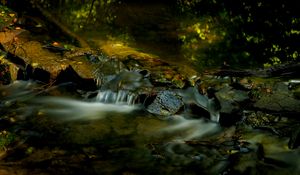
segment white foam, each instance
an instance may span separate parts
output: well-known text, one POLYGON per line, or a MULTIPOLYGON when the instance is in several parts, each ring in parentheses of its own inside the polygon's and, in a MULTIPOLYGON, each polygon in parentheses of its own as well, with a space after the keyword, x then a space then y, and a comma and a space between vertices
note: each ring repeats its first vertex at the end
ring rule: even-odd
POLYGON ((134 105, 136 98, 137 100, 137 95, 134 94, 128 91, 124 90, 119 90, 118 92, 114 92, 110 90, 106 90, 104 91, 99 91, 98 96, 97 94, 96 101, 98 102, 114 104, 121 104, 134 105))
POLYGON ((210 134, 212 134, 220 130, 219 124, 211 122, 207 122, 201 119, 187 119, 182 116, 178 115, 175 116, 173 116, 174 120, 171 126, 161 129, 161 132, 170 133, 180 133, 177 139, 182 140, 189 140, 203 137, 204 136, 210 134))
POLYGON ((48 98, 39 99, 38 102, 46 105, 50 107, 46 108, 43 108, 42 112, 48 114, 58 117, 63 120, 89 120, 100 119, 105 118, 108 114, 115 113, 129 113, 137 109, 138 108, 137 106, 133 106, 118 104, 108 104, 97 102, 88 102, 71 99, 54 97, 46 97, 48 98))

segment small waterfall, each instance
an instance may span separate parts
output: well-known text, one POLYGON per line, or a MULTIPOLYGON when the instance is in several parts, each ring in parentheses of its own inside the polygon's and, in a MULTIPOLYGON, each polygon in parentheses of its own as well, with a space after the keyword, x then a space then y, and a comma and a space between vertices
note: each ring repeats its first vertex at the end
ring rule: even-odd
POLYGON ((114 104, 121 104, 134 105, 136 100, 138 96, 137 95, 126 90, 119 90, 118 92, 114 92, 111 90, 106 90, 104 91, 99 91, 98 96, 97 94, 96 101, 98 102, 114 104))
POLYGON ((117 74, 113 75, 108 75, 101 77, 100 78, 102 83, 99 91, 96 97, 96 102, 99 102, 109 104, 134 105, 138 97, 138 93, 143 89, 152 87, 152 85, 148 79, 144 77, 144 75, 137 71, 122 71, 117 74))

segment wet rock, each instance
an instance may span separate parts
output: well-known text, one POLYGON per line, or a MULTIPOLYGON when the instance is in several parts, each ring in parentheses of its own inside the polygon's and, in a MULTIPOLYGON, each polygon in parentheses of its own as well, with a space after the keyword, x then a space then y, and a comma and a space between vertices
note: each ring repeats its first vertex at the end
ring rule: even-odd
POLYGON ((297 88, 293 91, 293 93, 294 97, 299 100, 300 100, 300 87, 299 87, 297 88))
POLYGON ((141 61, 137 60, 135 55, 128 55, 127 57, 123 62, 126 66, 128 70, 131 70, 142 69, 144 66, 141 61))
POLYGON ((50 72, 44 70, 40 68, 34 68, 30 65, 27 65, 25 69, 19 69, 17 73, 17 79, 20 80, 27 80, 31 79, 40 81, 41 82, 46 83, 46 84, 50 82, 50 76, 51 76, 50 72))
POLYGON ((277 92, 276 93, 268 95, 263 95, 254 105, 254 107, 265 110, 274 111, 281 111, 296 112, 300 112, 300 100, 295 99, 292 94, 289 94, 277 92))
POLYGON ((231 113, 237 111, 241 110, 241 106, 245 101, 249 100, 248 93, 244 91, 233 89, 233 88, 229 86, 225 86, 217 92, 216 91, 216 96, 220 102, 221 106, 221 113, 231 113))
POLYGON ((104 83, 103 84, 102 89, 109 89, 113 91, 123 90, 127 90, 132 92, 136 92, 141 89, 144 89, 152 87, 151 83, 150 82, 147 78, 144 78, 144 76, 138 72, 134 71, 123 71, 117 74, 104 77, 105 79, 104 83))
POLYGON ((50 72, 44 70, 40 68, 36 68, 33 70, 32 77, 35 81, 36 80, 46 83, 49 83, 50 81, 50 72))
POLYGON ((214 88, 210 87, 207 89, 205 89, 206 93, 206 95, 204 95, 198 90, 199 84, 200 83, 196 82, 194 88, 190 87, 184 90, 180 90, 179 92, 180 94, 183 98, 184 103, 187 104, 186 112, 190 111, 191 112, 197 115, 201 114, 201 117, 210 118, 211 121, 219 122, 221 106, 219 101, 215 94, 216 90, 214 88), (209 117, 205 114, 209 113, 209 117))
POLYGON ((300 80, 298 79, 292 79, 288 81, 287 84, 289 89, 295 89, 299 87, 300 87, 300 80))
POLYGON ((0 84, 5 85, 9 84, 11 81, 11 76, 9 70, 9 65, 5 64, 0 64, 0 84))
POLYGON ((288 85, 285 84, 285 82, 277 82, 279 83, 275 83, 274 88, 273 86, 274 93, 278 92, 281 93, 279 92, 289 94, 290 93, 288 85))
MULTIPOLYGON (((55 79, 58 74, 69 66, 71 66, 78 75, 83 78, 95 78, 94 70, 96 66, 86 59, 85 55, 75 55, 72 57, 69 55, 63 55, 54 53, 43 47, 42 43, 34 40, 33 36, 23 31, 10 31, 7 33, 12 35, 10 40, 7 40, 7 38, 2 39, 0 38, 0 43, 2 44, 3 48, 7 53, 7 59, 11 61, 14 64, 22 68, 26 69, 29 64, 33 68, 32 72, 34 76, 29 78, 33 78, 38 77, 40 81, 42 77, 39 77, 41 70, 43 70, 43 75, 46 71, 50 73, 50 81, 55 79), (17 41, 13 41, 16 36, 18 39, 17 41), (34 74, 34 70, 37 70, 36 74, 34 74)), ((27 74, 29 72, 26 70, 27 74)), ((49 77, 48 75, 45 76, 49 77)), ((45 81, 44 79, 41 80, 45 81)))
POLYGON ((269 78, 260 78, 252 77, 250 78, 242 80, 245 81, 244 85, 249 85, 251 88, 249 95, 250 96, 252 101, 254 101, 254 107, 255 107, 262 110, 277 111, 299 112, 300 110, 300 101, 295 98, 298 97, 293 94, 293 90, 289 87, 290 83, 285 81, 281 79, 269 78))
POLYGON ((183 98, 176 93, 171 91, 165 90, 167 91, 163 91, 159 92, 153 102, 148 106, 147 107, 147 111, 153 114, 157 115, 168 116, 173 115, 179 112, 182 108, 184 104, 182 100, 182 99, 183 98))
POLYGON ((20 68, 9 60, 6 59, 6 53, 0 51, 0 84, 8 84, 15 80, 17 80, 17 73, 19 69, 20 68))
POLYGON ((120 61, 111 57, 110 57, 103 55, 99 55, 98 58, 99 62, 97 64, 97 70, 95 71, 99 71, 101 74, 106 75, 112 75, 116 74, 125 70, 127 70, 126 66, 120 61))
MULTIPOLYGON (((244 111, 244 119, 242 123, 253 128, 254 129, 258 129, 261 131, 268 132, 281 137, 291 137, 291 141, 293 140, 292 137, 295 136, 295 132, 299 126, 297 121, 294 119, 282 116, 283 115, 270 114, 259 111, 244 111)), ((295 138, 294 141, 296 140, 295 138)))
POLYGON ((63 70, 58 74, 58 75, 55 82, 56 84, 69 83, 69 82, 74 84, 76 88, 88 91, 92 91, 97 90, 96 84, 94 80, 95 79, 85 79, 78 75, 78 73, 73 69, 74 68, 70 66, 63 70))
POLYGON ((300 125, 297 125, 297 128, 296 126, 294 132, 291 133, 290 139, 288 143, 288 145, 290 149, 294 149, 300 146, 300 125))
POLYGON ((210 114, 210 120, 217 122, 219 122, 220 118, 220 114, 221 106, 219 101, 215 94, 216 92, 217 91, 213 88, 208 88, 207 93, 208 101, 207 105, 207 109, 210 114))
POLYGON ((187 81, 188 82, 187 78, 183 76, 178 72, 171 67, 173 66, 159 66, 154 68, 153 68, 149 71, 151 72, 150 76, 150 80, 154 85, 159 86, 165 86, 177 88, 183 88, 188 85, 187 81))
POLYGON ((52 52, 57 53, 63 54, 64 52, 69 51, 71 50, 69 49, 67 49, 61 46, 56 46, 51 44, 47 44, 43 46, 43 48, 47 49, 52 52))
MULTIPOLYGON (((154 56, 148 55, 144 53, 135 51, 129 48, 123 48, 127 51, 123 53, 129 54, 126 56, 117 55, 116 59, 121 60, 124 64, 128 70, 146 70, 149 72, 150 76, 150 80, 153 85, 158 86, 167 86, 177 88, 182 88, 187 86, 190 82, 189 78, 192 74, 196 74, 195 71, 188 69, 190 70, 184 69, 180 69, 179 66, 172 65, 154 56)), ((111 50, 106 54, 111 55, 110 51, 111 52, 115 51, 111 50)))
POLYGON ((245 113, 245 118, 244 122, 248 125, 249 125, 254 128, 258 128, 267 127, 272 125, 279 120, 278 117, 258 111, 259 112, 250 112, 250 111, 247 113, 245 113))

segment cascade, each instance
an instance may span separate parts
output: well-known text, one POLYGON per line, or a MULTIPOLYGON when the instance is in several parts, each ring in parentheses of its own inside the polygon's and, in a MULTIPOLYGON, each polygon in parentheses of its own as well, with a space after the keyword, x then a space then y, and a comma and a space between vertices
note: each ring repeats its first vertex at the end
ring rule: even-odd
POLYGON ((138 96, 136 94, 129 92, 131 91, 124 90, 120 90, 116 92, 115 92, 111 90, 107 90, 101 91, 101 89, 98 93, 98 94, 96 97, 96 102, 106 103, 115 104, 121 104, 134 105, 136 100, 138 96))

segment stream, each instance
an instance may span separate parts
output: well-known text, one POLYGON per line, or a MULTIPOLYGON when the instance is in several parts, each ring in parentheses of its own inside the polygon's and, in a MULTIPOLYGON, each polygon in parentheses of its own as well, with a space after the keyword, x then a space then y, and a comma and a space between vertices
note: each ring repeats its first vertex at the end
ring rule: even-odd
MULTIPOLYGON (((281 138, 263 130, 249 129, 245 128, 238 132, 236 127, 222 127, 217 123, 198 116, 196 119, 187 109, 184 113, 163 119, 147 112, 143 103, 139 102, 134 94, 121 90, 117 92, 101 89, 96 92, 66 91, 70 84, 65 84, 49 87, 44 87, 36 81, 16 81, 0 88, 1 96, 1 106, 2 123, 8 123, 0 126, 7 131, 0 135, 12 138, 12 142, 6 145, 1 142, 3 146, 1 156, 0 170, 7 174, 145 174, 216 174, 223 173, 227 174, 243 173, 250 174, 263 171, 269 174, 280 172, 280 174, 298 174, 300 170, 298 164, 300 163, 299 150, 288 150, 287 145, 288 139, 281 138)), ((185 91, 180 94, 188 93, 185 91)))
POLYGON ((103 21, 88 26, 80 31, 77 27, 82 23, 82 17, 75 20, 70 11, 58 8, 63 18, 74 20, 72 28, 94 48, 78 48, 64 41, 58 42, 47 32, 36 32, 28 29, 42 29, 41 25, 29 26, 24 30, 14 30, 10 33, 2 32, 0 36, 1 45, 0 74, 5 76, 1 77, 0 98, 0 175, 81 175, 120 174, 124 175, 145 174, 219 174, 223 175, 236 174, 252 175, 257 174, 296 174, 300 174, 300 149, 299 96, 300 88, 298 79, 282 78, 249 77, 214 76, 214 70, 202 71, 209 68, 230 67, 223 58, 228 53, 217 53, 226 39, 226 26, 220 25, 218 19, 207 17, 187 20, 171 13, 165 4, 146 5, 142 3, 124 5, 120 3, 112 14, 117 15, 108 20, 110 27, 103 21))
MULTIPOLYGON (((119 91, 117 94, 110 91, 98 92, 97 96, 91 99, 78 98, 63 96, 58 97, 45 95, 64 87, 54 87, 44 90, 35 82, 17 81, 10 85, 1 88, 1 106, 2 120, 15 120, 14 127, 10 131, 16 133, 15 137, 17 144, 15 149, 33 149, 32 153, 28 154, 24 157, 20 155, 6 155, 5 161, 22 162, 26 165, 27 162, 33 162, 38 164, 44 161, 62 161, 60 156, 68 156, 66 155, 59 155, 59 157, 53 153, 53 149, 62 149, 66 152, 72 152, 73 156, 87 156, 82 160, 74 160, 83 165, 82 169, 86 166, 94 169, 91 174, 130 172, 148 174, 165 172, 170 173, 178 170, 183 171, 181 167, 190 164, 199 163, 206 159, 206 155, 187 145, 184 141, 194 139, 207 138, 222 131, 218 124, 200 119, 190 119, 184 115, 176 115, 168 120, 162 120, 146 112, 143 108, 142 104, 136 104, 132 103, 132 97, 124 92, 119 91), (26 142, 25 148, 19 144, 26 142), (165 169, 166 164, 169 168, 165 169)), ((49 165, 50 172, 56 171, 55 168, 70 168, 67 162, 64 162, 65 165, 49 165)), ((223 164, 223 160, 213 160, 223 164)))

